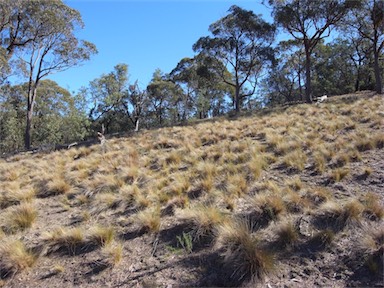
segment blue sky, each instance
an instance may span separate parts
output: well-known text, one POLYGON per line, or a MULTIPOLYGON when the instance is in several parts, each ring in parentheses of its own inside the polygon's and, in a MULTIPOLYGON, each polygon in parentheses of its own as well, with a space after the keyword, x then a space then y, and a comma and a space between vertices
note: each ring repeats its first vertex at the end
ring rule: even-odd
POLYGON ((86 62, 82 66, 74 67, 66 71, 53 74, 49 78, 55 81, 61 86, 72 92, 77 92, 81 86, 87 86, 89 82, 105 73, 111 72, 116 64, 125 63, 129 66, 130 83, 138 80, 141 88, 145 89, 152 77, 153 72, 158 68, 168 74, 183 57, 193 57, 192 45, 202 36, 210 35, 208 29, 209 25, 225 16, 230 6, 236 5, 244 9, 251 10, 256 14, 262 14, 264 19, 271 22, 270 11, 261 4, 261 0, 241 0, 237 1, 215 0, 191 0, 187 1, 165 0, 117 0, 113 1, 101 0, 64 0, 65 4, 79 11, 86 27, 75 34, 80 38, 92 42, 97 46, 99 53, 86 62))

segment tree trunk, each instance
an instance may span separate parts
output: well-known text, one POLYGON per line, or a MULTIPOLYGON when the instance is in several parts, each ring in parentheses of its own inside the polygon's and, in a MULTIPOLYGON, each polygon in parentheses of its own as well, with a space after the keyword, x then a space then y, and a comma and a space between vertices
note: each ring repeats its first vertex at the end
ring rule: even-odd
POLYGON ((240 111, 240 89, 239 85, 236 85, 235 92, 235 109, 236 113, 239 113, 240 111))
POLYGON ((28 108, 26 122, 25 136, 24 145, 25 145, 25 149, 29 150, 31 147, 31 132, 32 116, 32 112, 28 106, 28 108))
POLYGON ((375 80, 376 84, 375 86, 375 90, 378 94, 382 94, 383 93, 382 84, 382 76, 380 72, 379 57, 379 52, 377 48, 375 46, 374 49, 374 66, 375 80))
POLYGON ((137 116, 135 119, 135 132, 138 132, 139 130, 139 119, 137 116))
POLYGON ((33 115, 34 101, 36 97, 37 89, 36 85, 35 84, 33 88, 30 86, 28 94, 27 105, 27 112, 26 125, 24 143, 25 148, 28 150, 31 148, 31 135, 32 119, 33 115))
POLYGON ((306 102, 308 103, 312 103, 312 96, 311 77, 311 57, 309 49, 309 47, 305 46, 306 61, 305 64, 306 71, 305 94, 306 102))

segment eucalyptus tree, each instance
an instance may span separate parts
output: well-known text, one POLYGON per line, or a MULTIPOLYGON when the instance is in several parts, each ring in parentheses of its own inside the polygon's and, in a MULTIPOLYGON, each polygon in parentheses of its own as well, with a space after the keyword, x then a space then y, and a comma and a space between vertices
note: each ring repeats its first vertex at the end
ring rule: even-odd
POLYGON ((185 58, 180 61, 176 67, 170 74, 171 78, 184 89, 184 107, 192 109, 197 118, 202 119, 210 116, 218 116, 222 111, 226 96, 232 97, 230 87, 222 81, 221 72, 229 81, 231 78, 231 74, 227 71, 222 62, 204 53, 201 53, 192 58, 185 58))
MULTIPOLYGON (((23 10, 16 12, 17 17, 23 18, 26 23, 25 25, 28 35, 33 35, 30 41, 24 43, 23 49, 15 51, 18 63, 28 80, 27 97, 27 112, 25 134, 25 146, 28 150, 31 145, 31 132, 33 112, 37 96, 37 89, 42 79, 47 76, 53 73, 63 71, 90 59, 91 55, 97 53, 96 46, 89 42, 77 39, 74 33, 77 28, 82 28, 83 24, 80 13, 74 9, 67 6, 59 0, 37 0, 35 1, 24 1, 22 6, 23 10)), ((18 5, 15 9, 19 9, 18 5)))
POLYGON ((338 95, 350 93, 354 91, 355 81, 357 72, 350 56, 353 52, 353 47, 350 46, 348 42, 344 41, 339 38, 335 38, 332 42, 326 43, 320 42, 317 46, 313 53, 314 58, 313 65, 313 91, 318 95, 338 95))
POLYGON ((359 10, 352 10, 347 20, 348 25, 354 29, 359 36, 354 39, 363 39, 369 42, 372 50, 373 58, 373 66, 375 78, 375 91, 380 94, 383 93, 383 65, 379 60, 383 59, 384 41, 384 0, 362 0, 363 4, 359 10))
POLYGON ((128 64, 116 64, 112 73, 104 74, 90 82, 89 87, 85 93, 90 95, 89 99, 92 104, 89 114, 89 116, 94 122, 105 125, 106 133, 119 132, 127 129, 131 123, 134 126, 136 131, 139 129, 139 121, 143 114, 147 101, 147 95, 145 91, 141 91, 136 80, 134 84, 129 84, 128 73, 128 64))
POLYGON ((303 93, 302 89, 303 85, 302 83, 304 67, 304 52, 300 44, 295 40, 289 40, 285 41, 281 41, 276 49, 276 62, 270 70, 268 76, 263 81, 263 89, 267 95, 267 102, 270 104, 276 104, 290 102, 303 101, 303 93))
POLYGON ((166 124, 169 124, 172 117, 173 103, 174 103, 173 99, 179 98, 177 97, 183 93, 182 88, 178 84, 171 80, 171 78, 168 74, 164 74, 160 69, 156 69, 156 71, 154 72, 151 80, 147 87, 148 103, 148 117, 147 121, 150 121, 152 114, 155 118, 149 124, 152 126, 162 126, 166 124))
POLYGON ((15 51, 22 49, 29 43, 38 37, 40 33, 32 33, 29 21, 30 17, 33 17, 30 4, 26 1, 20 0, 4 0, 0 2, 0 78, 1 82, 11 74, 11 59, 15 51))
POLYGON ((182 93, 179 93, 174 100, 174 104, 178 109, 178 121, 186 121, 189 117, 194 104, 194 94, 197 88, 197 85, 196 64, 192 58, 187 57, 180 60, 176 67, 170 72, 170 76, 173 82, 178 85, 182 88, 182 93))
MULTIPOLYGON (((61 87, 54 81, 45 79, 41 81, 37 91, 39 96, 36 100, 34 112, 34 120, 32 134, 32 140, 31 144, 34 146, 45 144, 51 145, 72 142, 82 140, 87 136, 88 130, 88 122, 85 112, 78 104, 78 100, 77 96, 73 96, 69 91, 61 87)), ((23 121, 27 113, 26 108, 28 83, 24 83, 19 85, 9 86, 8 89, 4 89, 0 102, 0 136, 0 151, 5 152, 18 150, 23 147, 23 121)))
POLYGON ((83 92, 88 95, 89 102, 91 103, 89 114, 89 118, 98 125, 104 125, 107 133, 122 131, 123 126, 127 126, 128 117, 125 111, 124 102, 128 96, 128 64, 117 64, 111 72, 107 74, 103 74, 89 83, 89 87, 83 92))
POLYGON ((236 112, 240 111, 242 101, 255 93, 257 83, 261 72, 268 62, 267 61, 273 59, 273 51, 271 47, 275 37, 275 27, 262 19, 260 15, 255 15, 252 11, 248 11, 234 5, 228 10, 229 14, 209 26, 209 30, 213 35, 213 37, 201 37, 193 46, 194 50, 208 55, 223 63, 222 68, 218 71, 222 81, 233 87, 235 91, 234 104, 236 112), (232 79, 228 79, 226 72, 228 68, 233 75, 232 79), (245 93, 247 86, 252 88, 245 93))
POLYGON ((273 9, 272 13, 276 23, 292 36, 295 39, 301 42, 304 47, 305 55, 305 90, 306 102, 311 103, 313 99, 311 83, 311 62, 312 54, 315 48, 321 40, 329 36, 332 30, 351 9, 358 6, 359 1, 355 0, 329 0, 325 1, 321 0, 267 0, 273 9))

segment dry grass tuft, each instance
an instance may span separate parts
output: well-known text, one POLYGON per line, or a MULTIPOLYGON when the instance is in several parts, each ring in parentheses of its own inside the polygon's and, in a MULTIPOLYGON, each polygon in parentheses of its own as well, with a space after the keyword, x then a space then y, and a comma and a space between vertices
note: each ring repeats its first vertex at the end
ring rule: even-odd
POLYGON ((90 229, 88 237, 87 236, 88 241, 96 245, 97 246, 103 246, 101 247, 107 246, 114 240, 115 234, 115 229, 112 227, 105 227, 98 225, 96 226, 95 226, 90 229))
POLYGON ((202 238, 211 238, 214 234, 215 228, 216 230, 217 225, 222 224, 226 219, 225 214, 219 209, 215 207, 209 206, 199 206, 194 207, 190 208, 181 211, 181 217, 188 220, 192 222, 194 232, 194 236, 195 240, 199 240, 202 238))
POLYGON ((70 229, 60 228, 55 229, 54 231, 45 233, 44 239, 48 246, 48 253, 56 252, 62 251, 74 255, 78 252, 78 249, 83 247, 86 242, 85 236, 83 230, 78 227, 70 229))
POLYGON ((13 207, 7 212, 3 221, 3 225, 2 229, 7 233, 14 233, 18 231, 22 231, 32 227, 33 224, 36 220, 38 214, 33 204, 29 203, 23 203, 13 207))
POLYGON ((0 208, 3 209, 7 208, 7 207, 20 204, 20 203, 25 201, 26 202, 30 201, 35 197, 36 193, 34 189, 28 189, 18 190, 20 189, 13 190, 9 189, 0 193, 0 208))
POLYGON ((305 153, 298 149, 297 149, 290 152, 284 156, 282 160, 282 164, 287 168, 289 168, 300 172, 304 170, 307 160, 307 157, 305 153))
POLYGON ((258 194, 253 198, 251 199, 253 206, 257 209, 255 210, 260 210, 262 215, 263 215, 269 218, 268 219, 274 220, 278 218, 278 216, 282 214, 286 211, 286 207, 284 202, 281 196, 279 195, 267 193, 260 193, 262 194, 258 194))
POLYGON ((366 193, 361 199, 361 201, 364 206, 364 213, 366 217, 372 220, 379 220, 383 219, 384 215, 384 207, 380 202, 381 200, 379 195, 371 192, 366 193))
POLYGON ((25 246, 20 240, 12 240, 10 239, 0 244, 0 279, 8 278, 20 271, 30 267, 36 262, 38 256, 28 249, 25 246))
POLYGON ((356 199, 352 199, 342 205, 340 203, 333 201, 329 201, 323 204, 319 209, 317 213, 317 219, 320 226, 325 226, 325 228, 331 228, 336 231, 342 230, 347 225, 355 223, 360 224, 361 222, 361 217, 364 210, 364 206, 356 199))
POLYGON ((231 220, 233 221, 228 221, 218 226, 217 231, 216 246, 225 252, 222 253, 224 264, 232 270, 231 278, 236 280, 237 282, 241 282, 247 279, 255 280, 262 279, 274 268, 274 258, 272 254, 261 247, 258 239, 252 235, 250 227, 246 221, 238 220, 231 220))
POLYGON ((103 247, 101 251, 104 263, 109 267, 114 267, 118 265, 121 261, 123 257, 123 248, 124 248, 122 243, 111 243, 110 245, 104 246, 103 247))
POLYGON ((365 264, 370 271, 374 274, 383 276, 382 275, 384 259, 384 228, 381 226, 369 229, 365 231, 365 235, 362 239, 359 244, 359 249, 363 252, 365 260, 365 264))
POLYGON ((140 229, 144 232, 151 233, 156 233, 160 231, 161 223, 161 212, 159 207, 155 207, 153 208, 148 208, 145 210, 141 211, 135 215, 134 220, 138 225, 140 229))
POLYGON ((276 233, 277 241, 281 246, 285 247, 294 245, 297 242, 299 238, 299 232, 295 225, 295 224, 292 220, 288 220, 286 219, 279 223, 276 229, 276 233))
POLYGON ((349 168, 335 168, 331 173, 329 177, 330 180, 334 182, 339 182, 345 178, 350 172, 349 168))

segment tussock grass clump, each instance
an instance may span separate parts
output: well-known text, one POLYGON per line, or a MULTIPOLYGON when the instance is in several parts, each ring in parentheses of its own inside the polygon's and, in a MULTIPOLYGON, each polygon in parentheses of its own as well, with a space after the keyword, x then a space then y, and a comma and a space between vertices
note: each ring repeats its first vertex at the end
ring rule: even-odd
POLYGON ((122 201, 118 194, 109 192, 107 193, 97 194, 95 198, 95 201, 97 204, 93 206, 94 208, 93 210, 99 213, 106 210, 111 209, 116 209, 120 205, 122 201))
POLYGON ((114 193, 118 192, 121 187, 125 184, 124 180, 119 177, 114 173, 102 174, 100 173, 95 175, 93 181, 89 182, 90 186, 90 191, 93 191, 89 194, 94 194, 111 192, 114 193))
POLYGON ((176 139, 172 139, 165 136, 159 136, 159 137, 155 143, 153 144, 153 148, 158 149, 168 149, 172 148, 176 149, 180 147, 181 145, 181 141, 176 139))
POLYGON ((279 195, 268 193, 262 193, 257 195, 251 199, 253 205, 256 209, 256 211, 260 211, 262 215, 266 217, 271 220, 275 220, 276 219, 287 210, 284 202, 281 196, 279 195))
POLYGON ((39 197, 44 198, 59 195, 68 193, 71 191, 72 187, 66 180, 61 177, 52 177, 48 180, 42 180, 37 186, 37 192, 36 196, 39 197))
POLYGON ((18 190, 20 189, 14 190, 8 189, 5 191, 0 192, 0 208, 3 209, 7 208, 7 207, 20 204, 20 203, 25 201, 26 202, 30 201, 35 197, 36 193, 37 192, 33 189, 28 189, 18 190))
POLYGON ((310 206, 310 202, 304 197, 298 193, 288 188, 289 189, 284 189, 282 198, 286 206, 286 208, 289 212, 294 213, 298 213, 303 211, 310 206))
POLYGON ((359 178, 364 179, 368 178, 368 176, 369 176, 373 173, 373 169, 370 167, 366 166, 362 168, 361 173, 359 176, 359 178))
POLYGON ((296 177, 289 179, 285 181, 289 188, 294 189, 292 190, 298 191, 302 189, 303 188, 303 184, 300 178, 301 177, 296 176, 296 177))
POLYGON ((344 168, 337 168, 333 170, 332 171, 329 177, 330 180, 334 182, 339 182, 343 180, 350 172, 349 168, 348 168, 342 167, 344 168))
POLYGON ((258 179, 260 176, 263 170, 265 170, 268 166, 268 161, 266 155, 258 150, 257 148, 254 148, 250 156, 250 159, 246 166, 248 167, 250 172, 254 179, 258 179))
POLYGON ((233 220, 220 224, 217 229, 216 246, 223 251, 222 255, 224 264, 230 269, 232 270, 231 279, 233 279, 240 283, 245 280, 259 280, 264 278, 267 274, 273 270, 274 266, 274 257, 270 252, 262 248, 259 241, 251 232, 251 230, 247 222, 243 220, 233 220))
POLYGON ((24 243, 19 240, 13 240, 9 239, 0 243, 0 279, 4 279, 12 276, 18 272, 30 267, 35 263, 38 258, 38 256, 25 246, 24 243))
POLYGON ((282 160, 282 164, 287 168, 288 168, 299 171, 303 171, 305 167, 307 161, 307 157, 305 153, 298 149, 294 150, 295 151, 290 152, 284 156, 282 160))
POLYGON ((312 246, 316 246, 313 248, 324 248, 330 245, 333 241, 335 237, 335 233, 333 229, 328 228, 317 232, 309 239, 309 244, 312 246))
POLYGON ((98 225, 96 226, 95 226, 90 229, 88 237, 87 236, 88 241, 96 245, 97 246, 103 246, 101 247, 107 246, 114 240, 115 234, 115 229, 112 227, 105 227, 98 225))
POLYGON ((227 189, 228 193, 238 196, 240 196, 246 194, 248 190, 248 186, 247 181, 243 175, 241 174, 231 174, 227 176, 227 189))
POLYGON ((135 222, 143 232, 150 233, 156 233, 160 231, 161 223, 161 212, 159 207, 156 207, 152 208, 148 208, 145 210, 141 211, 135 215, 134 220, 135 222))
POLYGON ((317 212, 316 218, 317 226, 321 228, 330 228, 336 231, 342 230, 346 226, 354 223, 359 224, 361 223, 361 217, 364 210, 364 206, 356 199, 352 199, 342 205, 337 202, 333 201, 329 201, 325 203, 321 206, 317 212))
POLYGON ((114 267, 118 265, 121 261, 123 257, 123 244, 118 242, 113 244, 113 242, 109 245, 103 246, 101 253, 103 260, 104 264, 108 266, 109 267, 114 267))
POLYGON ((332 195, 330 191, 327 189, 323 187, 315 187, 310 189, 309 189, 303 193, 303 197, 316 206, 325 202, 332 199, 332 195))
POLYGON ((7 233, 14 233, 18 231, 22 231, 32 227, 33 224, 36 220, 38 214, 36 209, 34 205, 30 203, 25 203, 12 207, 5 216, 5 218, 3 221, 3 225, 2 229, 7 233))
POLYGON ((83 231, 79 226, 75 228, 69 229, 62 228, 58 228, 50 232, 45 233, 44 239, 48 246, 48 253, 51 253, 59 251, 63 251, 75 255, 78 249, 84 248, 86 241, 85 235, 83 231))
POLYGON ((362 239, 359 244, 359 249, 362 250, 365 260, 365 265, 371 273, 382 276, 384 259, 384 229, 381 225, 381 227, 376 227, 369 229, 365 231, 365 235, 362 239))
POLYGON ((361 137, 363 138, 360 138, 356 141, 355 146, 358 151, 363 152, 369 150, 371 150, 375 148, 375 142, 373 139, 365 137, 361 137))
POLYGON ((188 208, 180 212, 182 218, 186 219, 192 222, 194 235, 195 240, 199 240, 203 238, 205 239, 207 238, 209 239, 213 237, 215 229, 219 224, 223 223, 226 219, 225 214, 219 209, 215 207, 211 206, 199 205, 199 206, 188 208))
POLYGON ((369 192, 360 198, 361 202, 364 206, 364 213, 366 217, 372 220, 379 220, 383 219, 384 215, 384 206, 380 203, 381 199, 380 196, 374 193, 370 192, 369 192))
POLYGON ((384 134, 380 134, 373 136, 372 140, 375 148, 379 149, 383 149, 384 147, 384 134))
POLYGON ((278 224, 276 230, 276 239, 277 243, 284 247, 292 246, 293 245, 298 241, 299 237, 299 232, 295 225, 295 224, 292 220, 286 219, 285 219, 278 224))

